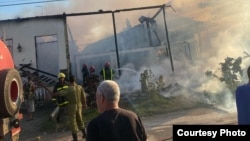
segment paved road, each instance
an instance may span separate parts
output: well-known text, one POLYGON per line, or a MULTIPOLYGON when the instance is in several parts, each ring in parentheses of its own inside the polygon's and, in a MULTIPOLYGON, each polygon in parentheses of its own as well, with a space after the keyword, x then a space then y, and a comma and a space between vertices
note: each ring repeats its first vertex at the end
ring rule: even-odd
POLYGON ((211 124, 217 124, 221 125, 228 124, 236 124, 237 122, 237 118, 235 110, 230 110, 230 111, 214 108, 216 107, 198 107, 200 108, 196 108, 188 110, 183 111, 179 111, 172 113, 161 115, 159 115, 145 119, 143 121, 148 133, 149 137, 149 141, 172 141, 172 134, 173 130, 172 129, 172 125, 177 124, 206 124, 204 125, 211 124))
MULTIPOLYGON (((215 108, 216 107, 200 107, 187 110, 173 112, 146 118, 142 118, 142 120, 147 131, 148 135, 148 141, 172 141, 172 125, 175 124, 236 124, 237 119, 236 118, 236 114, 235 110, 232 110, 228 111, 215 108)), ((32 133, 35 128, 37 127, 33 127, 33 130, 31 129, 24 128, 23 131, 26 135, 25 139, 24 136, 21 141, 35 141, 39 140, 35 137, 40 136, 40 141, 71 141, 71 135, 70 131, 65 131, 54 133, 42 133, 36 134, 37 132, 32 133), (29 134, 30 132, 30 136, 31 137, 27 138, 27 134, 29 134)), ((24 125, 31 125, 36 123, 35 119, 34 121, 24 122, 23 121, 24 125)), ((79 131, 79 138, 81 137, 81 133, 79 131)))

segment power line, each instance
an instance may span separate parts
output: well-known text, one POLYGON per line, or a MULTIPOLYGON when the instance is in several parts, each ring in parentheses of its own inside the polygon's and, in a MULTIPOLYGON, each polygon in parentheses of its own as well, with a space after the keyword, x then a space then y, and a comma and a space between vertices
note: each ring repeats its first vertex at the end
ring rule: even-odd
POLYGON ((21 3, 11 4, 4 4, 0 5, 0 7, 12 6, 21 5, 33 4, 40 3, 54 2, 59 1, 67 1, 65 0, 48 0, 46 1, 31 2, 21 3))
POLYGON ((22 2, 26 1, 27 3, 27 1, 31 2, 32 1, 32 2, 37 0, 6 0, 7 1, 1 0, 1 4, 6 3, 8 4, 13 3, 22 2))

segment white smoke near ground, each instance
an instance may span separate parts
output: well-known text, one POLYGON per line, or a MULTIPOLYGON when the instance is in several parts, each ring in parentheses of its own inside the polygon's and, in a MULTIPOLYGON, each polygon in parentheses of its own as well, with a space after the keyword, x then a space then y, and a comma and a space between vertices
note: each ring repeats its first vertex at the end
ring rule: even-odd
MULTIPOLYGON (((240 40, 242 36, 242 32, 235 33, 231 33, 227 30, 221 32, 216 36, 212 39, 212 46, 206 50, 204 56, 201 56, 195 63, 188 66, 183 65, 183 62, 175 62, 175 72, 173 84, 177 82, 183 86, 187 88, 193 89, 193 90, 201 93, 206 92, 212 94, 209 102, 213 102, 214 100, 218 99, 218 95, 221 95, 222 99, 221 105, 218 105, 222 108, 225 108, 230 111, 236 111, 235 106, 234 93, 230 92, 226 85, 217 78, 210 78, 205 75, 205 72, 209 70, 213 71, 217 75, 221 77, 220 63, 223 63, 226 57, 230 57, 235 58, 243 56, 243 47, 238 47, 242 41, 240 40)), ((244 70, 244 74, 247 66, 243 65, 247 62, 244 59, 242 67, 244 70)), ((168 62, 170 60, 165 60, 168 62)))
POLYGON ((141 89, 140 84, 140 72, 135 71, 135 68, 133 64, 131 63, 129 63, 125 65, 122 68, 118 69, 117 70, 117 71, 121 71, 121 73, 122 75, 116 80, 118 83, 120 87, 120 89, 123 94, 126 93, 131 93, 137 91, 139 91, 141 89))

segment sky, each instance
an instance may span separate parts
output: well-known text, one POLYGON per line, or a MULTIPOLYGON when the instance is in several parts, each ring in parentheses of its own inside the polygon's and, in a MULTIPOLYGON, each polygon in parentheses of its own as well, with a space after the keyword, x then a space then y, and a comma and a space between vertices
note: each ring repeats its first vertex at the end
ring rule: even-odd
POLYGON ((176 10, 176 14, 179 14, 183 16, 191 17, 197 20, 220 23, 225 21, 230 22, 230 19, 245 20, 246 16, 248 18, 249 13, 248 10, 250 1, 249 3, 247 0, 218 0, 220 1, 214 0, 125 0, 87 0, 0 0, 0 20, 18 18, 46 15, 52 15, 57 14, 68 13, 91 12, 101 10, 112 10, 130 8, 159 5, 166 4, 171 4, 174 8, 176 10))
POLYGON ((0 20, 17 18, 20 17, 38 16, 43 15, 49 15, 67 13, 89 12, 97 11, 101 9, 104 10, 113 10, 126 8, 130 8, 146 6, 161 5, 169 1, 164 0, 132 0, 128 1, 120 0, 101 0, 103 1, 97 0, 0 0, 1 4, 0 5, 0 20))

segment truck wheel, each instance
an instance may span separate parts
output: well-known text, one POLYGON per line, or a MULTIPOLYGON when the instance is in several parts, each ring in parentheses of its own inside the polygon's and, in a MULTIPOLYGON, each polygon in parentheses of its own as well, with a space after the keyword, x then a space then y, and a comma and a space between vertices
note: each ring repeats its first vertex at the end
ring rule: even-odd
POLYGON ((23 94, 22 81, 19 72, 15 69, 5 69, 0 71, 0 112, 0 117, 5 117, 14 116, 19 110, 23 101, 23 94))

